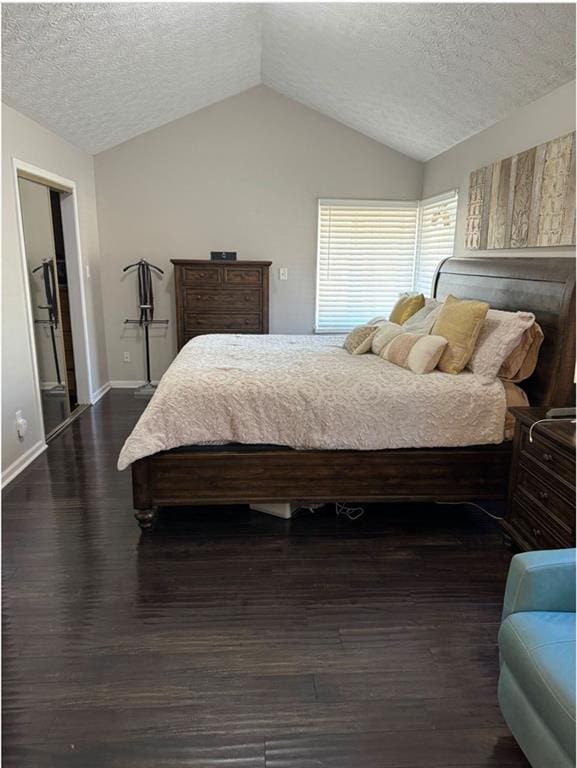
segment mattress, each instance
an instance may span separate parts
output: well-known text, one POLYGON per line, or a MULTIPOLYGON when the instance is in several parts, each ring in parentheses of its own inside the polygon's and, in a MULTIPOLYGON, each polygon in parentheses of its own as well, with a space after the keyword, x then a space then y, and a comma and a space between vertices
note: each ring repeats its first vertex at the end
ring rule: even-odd
POLYGON ((504 438, 506 403, 505 389, 499 380, 486 386, 470 371, 455 376, 437 371, 419 376, 371 354, 352 356, 342 348, 343 335, 215 335, 198 336, 185 345, 162 378, 152 398, 123 447, 117 465, 121 471, 140 458, 186 445, 259 444, 286 446, 297 449, 360 450, 449 447, 501 443, 504 438))

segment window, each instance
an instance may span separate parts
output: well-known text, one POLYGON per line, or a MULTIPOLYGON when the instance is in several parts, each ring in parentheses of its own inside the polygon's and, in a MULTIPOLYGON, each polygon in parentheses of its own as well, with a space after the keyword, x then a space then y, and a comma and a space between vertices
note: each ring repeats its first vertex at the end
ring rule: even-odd
POLYGON ((381 201, 319 200, 316 320, 315 332, 345 332, 374 315, 388 315, 400 292, 418 290, 430 293, 432 276, 439 261, 452 253, 456 210, 456 193, 422 201, 381 201))
POLYGON ((456 192, 452 192, 421 201, 419 205, 419 219, 416 254, 414 290, 430 296, 433 278, 438 264, 443 260, 453 255, 455 236, 457 205, 458 198, 456 192))

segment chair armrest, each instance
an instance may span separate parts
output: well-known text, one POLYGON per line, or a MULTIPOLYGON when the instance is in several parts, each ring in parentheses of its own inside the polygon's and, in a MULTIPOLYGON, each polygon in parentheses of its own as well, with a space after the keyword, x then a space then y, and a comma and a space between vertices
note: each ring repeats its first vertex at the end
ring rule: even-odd
POLYGON ((575 612, 576 588, 576 549, 562 549, 560 550, 532 551, 516 555, 511 561, 504 598, 503 619, 513 613, 531 611, 544 611, 575 612))

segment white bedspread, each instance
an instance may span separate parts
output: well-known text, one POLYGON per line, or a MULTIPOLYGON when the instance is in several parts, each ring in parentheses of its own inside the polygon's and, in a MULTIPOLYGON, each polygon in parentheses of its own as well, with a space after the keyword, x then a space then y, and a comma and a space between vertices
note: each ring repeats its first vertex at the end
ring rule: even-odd
POLYGON ((293 448, 373 450, 418 447, 442 447, 497 443, 503 441, 506 404, 504 386, 498 381, 485 386, 469 371, 456 376, 437 372, 419 376, 371 354, 352 356, 342 348, 343 336, 229 335, 199 336, 186 344, 163 377, 156 392, 121 451, 117 467, 122 470, 141 457, 184 445, 237 443, 285 445, 293 448))

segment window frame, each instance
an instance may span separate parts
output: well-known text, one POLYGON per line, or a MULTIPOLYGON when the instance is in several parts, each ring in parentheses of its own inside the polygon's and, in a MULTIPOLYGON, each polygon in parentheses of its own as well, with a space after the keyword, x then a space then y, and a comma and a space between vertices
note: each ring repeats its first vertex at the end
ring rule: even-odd
POLYGON ((419 279, 419 273, 420 255, 419 251, 422 231, 422 213, 423 207, 433 204, 437 200, 441 202, 456 198, 455 221, 453 240, 453 254, 455 249, 458 211, 458 189, 454 188, 445 192, 420 200, 396 200, 337 198, 317 198, 317 232, 316 255, 315 296, 314 325, 313 333, 318 334, 341 334, 345 331, 319 329, 319 318, 321 275, 321 207, 336 204, 346 207, 358 206, 363 208, 392 206, 391 208, 398 207, 399 209, 414 208, 416 213, 411 285, 406 290, 410 292, 414 291, 419 279))

